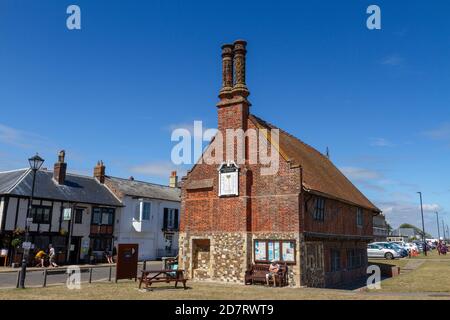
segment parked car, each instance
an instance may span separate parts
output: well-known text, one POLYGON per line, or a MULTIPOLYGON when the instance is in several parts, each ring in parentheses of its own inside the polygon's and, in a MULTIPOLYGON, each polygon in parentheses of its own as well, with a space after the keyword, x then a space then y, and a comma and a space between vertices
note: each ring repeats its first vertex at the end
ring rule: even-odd
POLYGON ((402 256, 395 250, 390 248, 386 248, 377 244, 368 244, 367 251, 368 258, 379 258, 392 259, 399 258, 402 256))
POLYGON ((413 250, 417 252, 419 251, 418 246, 416 244, 412 243, 406 243, 405 245, 408 250, 409 253, 412 249, 413 250))
POLYGON ((408 250, 404 247, 396 243, 392 243, 393 246, 398 249, 402 257, 407 257, 409 255, 408 250))
POLYGON ((398 245, 394 243, 390 242, 376 242, 372 244, 380 245, 382 248, 389 249, 396 251, 399 255, 400 257, 404 257, 408 256, 408 252, 404 249, 398 245))

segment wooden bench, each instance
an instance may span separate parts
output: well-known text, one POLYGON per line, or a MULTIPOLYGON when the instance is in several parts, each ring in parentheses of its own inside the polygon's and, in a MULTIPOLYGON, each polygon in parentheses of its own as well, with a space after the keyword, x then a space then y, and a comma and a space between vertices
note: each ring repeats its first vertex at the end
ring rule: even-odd
MULTIPOLYGON (((245 276, 245 284, 248 285, 256 283, 266 283, 266 274, 268 274, 270 265, 268 264, 252 264, 249 270, 246 271, 245 276)), ((280 268, 278 272, 273 279, 275 286, 286 286, 288 283, 288 277, 287 279, 288 269, 286 263, 282 264, 279 264, 280 268)))
POLYGON ((180 281, 183 285, 184 289, 187 289, 186 284, 187 280, 184 276, 184 270, 174 270, 168 269, 164 270, 153 270, 155 271, 147 270, 142 270, 141 278, 139 277, 140 282, 139 283, 139 290, 144 282, 146 289, 154 283, 163 282, 167 283, 175 282, 175 289, 180 281))

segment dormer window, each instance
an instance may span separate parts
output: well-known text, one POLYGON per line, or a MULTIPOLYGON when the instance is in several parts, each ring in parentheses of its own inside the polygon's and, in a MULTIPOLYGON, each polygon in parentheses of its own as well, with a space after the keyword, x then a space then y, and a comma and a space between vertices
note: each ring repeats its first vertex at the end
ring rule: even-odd
POLYGON ((239 194, 238 190, 239 178, 238 173, 239 175, 239 169, 234 162, 228 162, 222 164, 219 169, 219 196, 238 196, 239 194))

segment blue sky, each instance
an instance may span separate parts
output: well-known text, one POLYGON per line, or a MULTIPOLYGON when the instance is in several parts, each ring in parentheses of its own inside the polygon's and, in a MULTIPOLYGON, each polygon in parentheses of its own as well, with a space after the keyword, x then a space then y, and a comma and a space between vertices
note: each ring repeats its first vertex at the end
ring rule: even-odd
POLYGON ((0 0, 0 171, 27 166, 26 158, 37 151, 46 159, 46 166, 52 168, 58 150, 66 149, 69 171, 90 174, 96 161, 102 159, 106 165, 108 174, 166 183, 171 169, 170 152, 174 144, 170 139, 172 128, 192 125, 194 120, 203 120, 205 127, 215 127, 217 95, 221 82, 220 45, 241 38, 248 40, 247 83, 251 93, 252 112, 282 128, 322 151, 329 147, 333 162, 375 203, 384 211, 393 226, 406 221, 419 225, 420 215, 417 191, 423 191, 427 231, 436 232, 435 209, 450 223, 450 88, 450 27, 448 23, 449 1, 437 0, 431 5, 423 1, 215 1, 118 1, 50 0, 32 1, 0 0), (71 3, 81 7, 82 30, 69 31, 66 27, 66 9, 71 3), (366 29, 366 9, 371 3, 381 6, 382 30, 366 29))

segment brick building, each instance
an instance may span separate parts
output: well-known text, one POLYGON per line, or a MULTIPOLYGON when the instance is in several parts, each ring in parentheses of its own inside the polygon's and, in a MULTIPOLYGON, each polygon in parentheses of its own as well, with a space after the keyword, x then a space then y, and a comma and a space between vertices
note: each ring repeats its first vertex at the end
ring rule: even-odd
MULTIPOLYGON (((269 131, 278 128, 250 113, 249 92, 245 83, 246 41, 237 41, 233 44, 222 46, 223 81, 219 96, 218 111, 218 134, 226 135, 227 130, 234 129, 267 131, 265 135, 258 135, 259 142, 265 142, 272 156, 275 152, 279 157, 278 170, 273 174, 262 174, 265 165, 248 161, 252 154, 261 154, 260 144, 255 150, 250 144, 248 138, 244 139, 244 163, 237 163, 237 140, 223 141, 224 155, 232 146, 234 151, 228 156, 221 156, 223 163, 210 164, 200 160, 182 180, 182 194, 179 248, 180 266, 194 279, 243 283, 245 272, 252 263, 267 263, 274 259, 289 265, 289 285, 294 286, 307 286, 322 287, 350 281, 366 274, 367 258, 366 249, 373 232, 372 217, 380 212, 333 164, 328 158, 310 146, 280 129, 277 137, 269 131)), ((216 136, 204 153, 215 154, 212 150, 216 136)))

